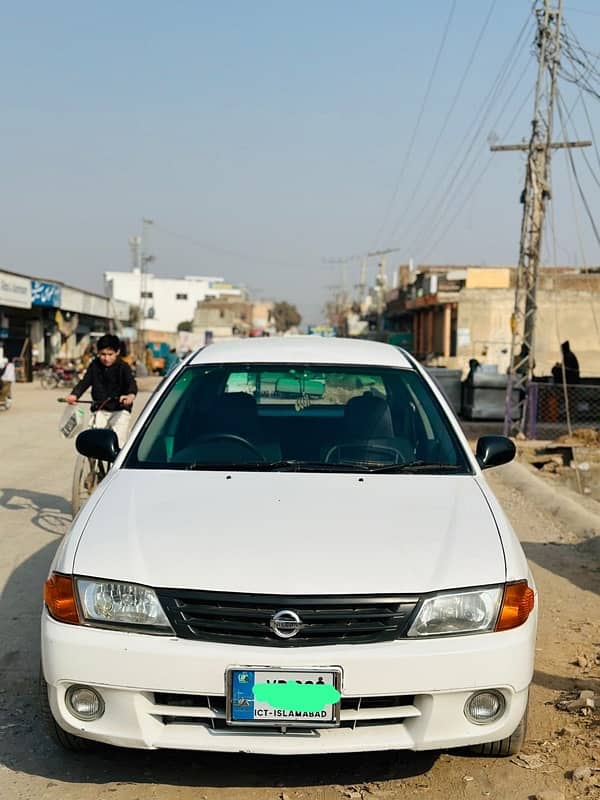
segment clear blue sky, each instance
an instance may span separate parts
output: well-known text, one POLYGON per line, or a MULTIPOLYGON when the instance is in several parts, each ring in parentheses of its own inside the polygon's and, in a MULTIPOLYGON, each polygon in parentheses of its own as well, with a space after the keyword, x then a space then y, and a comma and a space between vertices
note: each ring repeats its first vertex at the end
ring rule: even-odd
MULTIPOLYGON (((102 289, 102 271, 130 268, 128 237, 139 232, 143 215, 157 221, 150 240, 157 275, 219 274, 252 287, 257 295, 297 303, 307 322, 317 321, 331 285, 340 281, 341 267, 323 263, 323 259, 358 254, 374 247, 402 247, 389 266, 411 257, 427 263, 515 263, 518 252, 523 159, 518 153, 496 154, 481 181, 474 183, 489 158, 487 138, 492 134, 512 142, 529 136, 535 70, 530 58, 532 34, 506 65, 504 85, 483 121, 479 113, 525 22, 531 17, 531 0, 498 0, 435 155, 423 173, 490 7, 492 0, 458 0, 426 104, 426 90, 453 0, 303 0, 223 0, 48 2, 5 3, 0 35, 1 130, 0 267, 48 276, 93 289, 102 289), (449 194, 446 187, 465 155, 467 159, 449 194)), ((556 159, 554 171, 559 261, 581 261, 563 156, 556 159)), ((600 8, 595 0, 565 0, 567 19, 584 47, 600 49, 600 8)), ((582 216, 586 261, 600 264, 598 248, 582 216)), ((594 209, 598 209, 598 188, 578 154, 582 178, 594 209)), ((572 114, 580 137, 590 136, 581 103, 572 114)), ((597 100, 586 98, 593 125, 600 123, 597 100)), ((358 281, 358 263, 348 264, 348 283, 358 281)), ((570 108, 577 95, 565 84, 565 98, 570 108)), ((588 160, 600 172, 593 149, 588 160)))

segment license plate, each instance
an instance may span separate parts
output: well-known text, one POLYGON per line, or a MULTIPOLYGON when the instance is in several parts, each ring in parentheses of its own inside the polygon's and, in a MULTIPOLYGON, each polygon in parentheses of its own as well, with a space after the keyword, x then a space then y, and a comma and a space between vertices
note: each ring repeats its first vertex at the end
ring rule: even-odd
POLYGON ((263 725, 293 727, 330 727, 339 725, 340 712, 341 672, 339 668, 288 670, 269 668, 247 668, 237 667, 228 669, 226 677, 227 691, 227 722, 231 725, 263 725))

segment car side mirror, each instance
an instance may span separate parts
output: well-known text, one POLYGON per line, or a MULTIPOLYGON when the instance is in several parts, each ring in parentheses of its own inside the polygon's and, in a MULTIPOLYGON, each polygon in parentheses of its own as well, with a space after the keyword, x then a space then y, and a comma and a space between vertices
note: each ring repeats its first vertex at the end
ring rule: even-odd
POLYGON ((497 435, 487 435, 479 438, 477 442, 476 451, 476 457, 481 469, 485 469, 502 465, 509 462, 515 457, 516 451, 516 447, 512 440, 506 437, 497 435))
POLYGON ((98 428, 96 429, 89 429, 82 432, 77 436, 75 444, 78 452, 85 456, 103 461, 114 462, 119 452, 118 437, 114 430, 107 428, 98 428))

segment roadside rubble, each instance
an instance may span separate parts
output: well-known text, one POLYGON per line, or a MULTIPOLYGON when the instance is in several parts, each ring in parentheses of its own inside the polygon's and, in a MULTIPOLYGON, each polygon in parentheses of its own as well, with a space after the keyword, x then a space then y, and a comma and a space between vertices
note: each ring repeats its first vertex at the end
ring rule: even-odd
POLYGON ((583 690, 578 693, 577 697, 570 699, 562 699, 556 702, 556 707, 560 710, 565 710, 571 712, 580 712, 581 716, 590 714, 592 710, 596 708, 598 703, 600 703, 600 694, 596 696, 592 690, 583 690))
POLYGON ((592 428, 582 428, 573 430, 572 435, 563 435, 551 441, 529 442, 521 442, 519 446, 519 459, 535 468, 544 479, 554 482, 559 482, 578 494, 600 500, 599 483, 597 478, 600 473, 600 431, 592 428))

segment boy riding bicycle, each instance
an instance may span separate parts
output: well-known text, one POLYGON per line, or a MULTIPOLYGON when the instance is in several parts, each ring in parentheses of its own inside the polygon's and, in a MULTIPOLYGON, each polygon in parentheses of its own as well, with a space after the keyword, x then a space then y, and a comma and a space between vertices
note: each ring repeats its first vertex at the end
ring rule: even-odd
POLYGON ((135 379, 129 366, 120 358, 121 342, 117 336, 107 333, 97 341, 97 357, 92 361, 85 374, 66 399, 69 404, 74 405, 85 391, 91 386, 92 396, 93 427, 100 428, 108 427, 114 430, 117 435, 120 448, 125 444, 129 430, 132 406, 138 390, 135 379))

